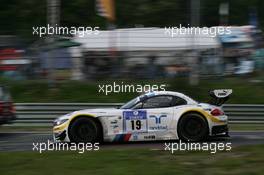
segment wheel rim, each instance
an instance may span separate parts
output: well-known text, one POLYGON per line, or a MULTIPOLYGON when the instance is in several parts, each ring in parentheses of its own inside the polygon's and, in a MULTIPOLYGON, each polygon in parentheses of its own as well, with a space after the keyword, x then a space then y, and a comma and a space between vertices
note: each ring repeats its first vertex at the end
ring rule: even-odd
POLYGON ((96 129, 93 125, 87 124, 82 124, 77 128, 76 133, 76 135, 80 140, 85 141, 90 141, 94 140, 96 131, 96 129))
POLYGON ((188 140, 192 140, 202 136, 204 131, 204 126, 200 118, 194 117, 196 118, 191 118, 188 120, 186 122, 183 128, 183 136, 188 140))

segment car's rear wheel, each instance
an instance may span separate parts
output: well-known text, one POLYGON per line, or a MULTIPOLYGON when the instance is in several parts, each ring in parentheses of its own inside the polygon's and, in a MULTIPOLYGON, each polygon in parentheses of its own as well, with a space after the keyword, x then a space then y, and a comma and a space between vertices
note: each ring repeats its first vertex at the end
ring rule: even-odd
POLYGON ((181 117, 181 118, 178 124, 178 130, 177 128, 178 134, 178 135, 181 140, 194 142, 203 140, 207 137, 208 133, 208 127, 207 122, 205 118, 199 114, 195 113, 188 113, 181 117))
POLYGON ((102 137, 102 130, 99 123, 95 120, 91 118, 85 117, 80 117, 73 121, 69 128, 69 137, 71 142, 74 142, 78 143, 83 142, 85 143, 90 142, 92 143, 101 141, 102 137))

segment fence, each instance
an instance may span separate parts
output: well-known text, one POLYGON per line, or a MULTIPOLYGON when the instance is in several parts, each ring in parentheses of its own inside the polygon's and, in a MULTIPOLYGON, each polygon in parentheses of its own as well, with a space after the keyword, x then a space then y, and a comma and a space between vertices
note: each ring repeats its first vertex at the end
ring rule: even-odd
MULTIPOLYGON (((39 126, 52 125, 53 120, 57 117, 64 114, 74 111, 83 109, 100 108, 110 108, 117 107, 122 105, 122 103, 16 103, 17 116, 17 120, 15 120, 13 124, 14 126, 21 125, 27 126, 34 125, 39 126)), ((224 105, 224 109, 225 113, 229 116, 230 123, 264 123, 264 105, 246 104, 228 104, 224 105)))

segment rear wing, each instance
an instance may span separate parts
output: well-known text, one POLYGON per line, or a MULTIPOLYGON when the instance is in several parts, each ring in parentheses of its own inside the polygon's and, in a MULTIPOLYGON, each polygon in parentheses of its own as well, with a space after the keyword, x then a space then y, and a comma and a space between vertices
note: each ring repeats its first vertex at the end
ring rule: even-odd
POLYGON ((218 90, 213 90, 209 92, 209 95, 213 98, 208 102, 213 105, 220 106, 224 104, 229 98, 232 93, 232 89, 216 89, 218 90))

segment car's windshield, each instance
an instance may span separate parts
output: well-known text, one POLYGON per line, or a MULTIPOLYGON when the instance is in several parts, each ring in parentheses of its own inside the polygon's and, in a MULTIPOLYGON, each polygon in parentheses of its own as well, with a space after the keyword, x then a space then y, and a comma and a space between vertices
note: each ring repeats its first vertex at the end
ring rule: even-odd
POLYGON ((139 100, 139 98, 137 97, 133 99, 128 102, 119 108, 122 109, 129 109, 133 107, 139 100))

